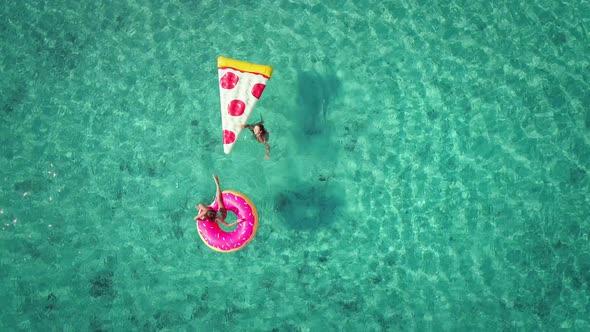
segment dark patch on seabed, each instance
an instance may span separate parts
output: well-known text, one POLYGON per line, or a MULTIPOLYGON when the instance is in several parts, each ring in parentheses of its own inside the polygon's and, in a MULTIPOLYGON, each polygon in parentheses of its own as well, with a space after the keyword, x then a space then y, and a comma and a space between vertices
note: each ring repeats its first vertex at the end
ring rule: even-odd
POLYGON ((167 329, 176 326, 180 326, 184 325, 185 321, 179 314, 171 311, 165 310, 161 310, 152 315, 155 322, 155 326, 157 330, 167 329))
POLYGON ((109 331, 108 329, 104 328, 104 326, 109 324, 109 322, 106 322, 102 320, 95 316, 95 317, 92 318, 89 324, 89 327, 90 331, 95 332, 105 332, 109 331))
POLYGON ((11 113, 18 109, 23 102, 26 98, 28 94, 28 89, 24 83, 17 83, 5 90, 3 89, 1 100, 1 108, 4 113, 11 113))
POLYGON ((45 311, 49 313, 55 310, 57 306, 57 298, 52 291, 47 297, 47 302, 45 306, 45 311))
POLYGON ((569 180, 570 184, 575 185, 576 185, 582 182, 586 176, 586 172, 584 169, 577 167, 570 169, 569 180))
POLYGON ((114 272, 107 270, 103 270, 93 277, 90 281, 90 294, 94 297, 99 297, 104 298, 108 300, 114 300, 117 295, 117 292, 114 288, 113 282, 114 272))
POLYGON ((37 54, 40 58, 49 60, 50 68, 56 71, 68 71, 74 69, 78 64, 80 60, 80 55, 85 45, 85 43, 77 33, 77 28, 63 17, 58 14, 48 14, 45 18, 38 23, 46 25, 35 29, 30 28, 30 37, 34 46, 37 54))
POLYGON ((209 296, 209 292, 206 287, 204 291, 200 296, 196 296, 192 294, 187 294, 187 302, 194 303, 193 310, 191 318, 194 319, 199 319, 207 315, 210 311, 208 305, 209 296))
POLYGON ((26 179, 28 180, 21 181, 14 184, 13 187, 14 191, 18 193, 33 192, 37 192, 45 190, 47 186, 47 181, 40 179, 26 179))
POLYGON ((130 175, 137 175, 139 174, 146 175, 149 177, 154 177, 163 173, 167 169, 166 167, 167 161, 146 161, 134 159, 132 160, 124 160, 120 161, 119 166, 119 170, 130 175))
POLYGON ((185 214, 185 210, 183 209, 176 209, 176 210, 169 212, 168 216, 171 222, 171 232, 175 239, 179 240, 183 238, 185 232, 185 228, 181 226, 182 224, 182 220, 185 214))

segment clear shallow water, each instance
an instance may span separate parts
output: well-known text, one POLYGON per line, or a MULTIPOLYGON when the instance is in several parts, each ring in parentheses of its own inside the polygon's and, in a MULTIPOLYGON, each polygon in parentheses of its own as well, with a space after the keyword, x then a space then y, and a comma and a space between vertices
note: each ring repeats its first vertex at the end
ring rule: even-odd
POLYGON ((0 171, 0 250, 0 329, 4 331, 35 330, 166 330, 277 331, 520 330, 590 329, 590 222, 589 187, 590 147, 589 40, 590 4, 586 1, 560 2, 538 1, 526 4, 459 1, 373 2, 310 1, 303 3, 193 1, 61 2, 6 3, 0 10, 0 171), (271 134, 271 161, 263 160, 264 148, 244 134, 229 157, 222 153, 215 59, 219 54, 275 66, 275 72, 252 118, 263 115, 271 134), (212 173, 219 174, 222 187, 243 191, 256 203, 261 219, 257 237, 245 250, 229 255, 213 252, 200 242, 193 220, 195 204, 213 199, 212 173))

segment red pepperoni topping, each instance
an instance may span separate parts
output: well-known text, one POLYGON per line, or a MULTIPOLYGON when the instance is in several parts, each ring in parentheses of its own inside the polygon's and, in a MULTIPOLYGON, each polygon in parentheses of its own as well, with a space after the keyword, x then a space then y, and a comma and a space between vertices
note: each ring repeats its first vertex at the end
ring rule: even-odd
POLYGON ((258 99, 259 99, 264 90, 266 86, 267 85, 260 83, 258 83, 254 85, 251 92, 254 97, 258 99))
POLYGON ((234 142, 236 138, 235 132, 227 130, 223 130, 223 143, 226 144, 230 144, 234 142))
POLYGON ((236 99, 231 101, 228 106, 228 113, 233 116, 240 116, 244 113, 246 105, 243 101, 239 100, 236 99))
POLYGON ((239 80, 238 76, 231 72, 228 72, 224 74, 224 75, 220 80, 220 86, 225 89, 233 89, 237 84, 239 80))

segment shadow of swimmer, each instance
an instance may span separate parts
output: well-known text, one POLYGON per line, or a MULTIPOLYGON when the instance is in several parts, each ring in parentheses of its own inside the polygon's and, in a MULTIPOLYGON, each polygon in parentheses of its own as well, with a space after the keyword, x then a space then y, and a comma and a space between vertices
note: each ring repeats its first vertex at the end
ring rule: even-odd
POLYGON ((326 127, 327 116, 331 105, 339 93, 341 86, 340 80, 335 75, 321 75, 315 72, 300 72, 298 75, 298 89, 297 106, 298 110, 294 113, 296 124, 301 130, 302 137, 311 138, 322 133, 326 127))
POLYGON ((294 125, 293 136, 294 142, 299 152, 290 156, 288 161, 291 177, 282 183, 283 189, 279 186, 274 198, 275 211, 292 228, 302 230, 323 227, 335 221, 339 208, 344 205, 343 190, 336 182, 330 180, 331 175, 340 151, 336 146, 338 140, 332 134, 332 126, 328 121, 328 112, 332 103, 338 95, 341 88, 341 81, 334 75, 324 75, 314 71, 298 73, 298 86, 297 109, 293 114, 294 125), (309 165, 315 165, 312 177, 303 179, 304 174, 309 174, 309 165))

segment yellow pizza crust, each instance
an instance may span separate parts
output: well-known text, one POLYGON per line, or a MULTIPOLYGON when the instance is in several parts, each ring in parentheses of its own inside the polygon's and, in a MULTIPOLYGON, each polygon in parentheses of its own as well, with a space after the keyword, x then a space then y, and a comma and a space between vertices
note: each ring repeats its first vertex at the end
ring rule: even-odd
POLYGON ((269 78, 273 74, 273 69, 271 66, 265 65, 256 64, 219 56, 218 59, 218 68, 227 68, 227 67, 235 69, 244 72, 252 73, 256 74, 260 74, 269 78))

